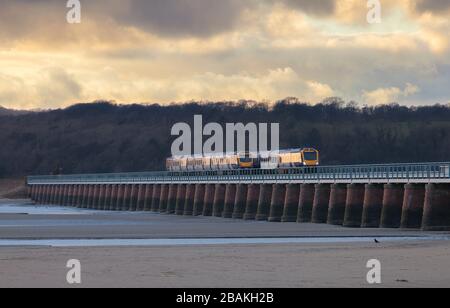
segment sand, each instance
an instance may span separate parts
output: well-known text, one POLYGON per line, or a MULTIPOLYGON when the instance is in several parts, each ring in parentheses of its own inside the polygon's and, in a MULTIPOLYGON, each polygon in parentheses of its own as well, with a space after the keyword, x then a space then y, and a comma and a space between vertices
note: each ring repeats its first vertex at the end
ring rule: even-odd
POLYGON ((159 239, 172 238, 176 239, 193 238, 284 236, 317 237, 324 236, 394 236, 427 235, 423 239, 392 242, 381 239, 381 243, 377 244, 371 240, 363 243, 238 244, 220 245, 128 247, 0 247, 0 287, 160 287, 201 288, 210 287, 233 288, 312 287, 450 287, 450 240, 430 240, 431 233, 423 233, 417 230, 409 231, 390 229, 349 229, 327 225, 260 223, 200 217, 189 218, 143 213, 104 213, 71 209, 63 209, 51 207, 29 214, 18 214, 13 212, 31 212, 29 203, 25 200, 11 205, 18 206, 18 211, 5 207, 13 201, 0 201, 0 241, 9 238, 15 240, 27 239, 114 238, 137 238, 137 234, 142 233, 140 238, 159 239), (369 285, 366 281, 366 261, 376 258, 382 263, 382 285, 369 285), (69 285, 66 281, 66 264, 69 259, 79 259, 82 267, 82 284, 78 286, 69 285))
POLYGON ((438 242, 428 243, 418 242, 405 244, 386 244, 378 246, 369 244, 260 245, 174 247, 80 248, 0 248, 0 287, 71 287, 66 281, 66 262, 70 259, 79 259, 82 267, 82 283, 79 287, 161 287, 198 288, 213 287, 228 288, 317 287, 450 287, 450 246, 448 242, 438 242), (366 283, 366 262, 374 257, 380 260, 382 265, 382 284, 374 286, 366 283))

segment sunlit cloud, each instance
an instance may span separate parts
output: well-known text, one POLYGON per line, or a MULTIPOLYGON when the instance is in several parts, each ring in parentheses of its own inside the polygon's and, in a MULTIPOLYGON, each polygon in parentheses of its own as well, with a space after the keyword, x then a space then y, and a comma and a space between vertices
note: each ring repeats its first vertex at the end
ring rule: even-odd
POLYGON ((319 1, 281 0, 274 1, 258 0, 235 1, 203 0, 182 1, 178 0, 99 0, 83 1, 82 24, 72 25, 65 21, 65 1, 53 0, 0 0, 0 105, 17 108, 56 108, 82 101, 108 99, 123 102, 154 102, 165 103, 195 100, 230 100, 249 99, 270 101, 292 96, 315 103, 332 95, 369 104, 397 102, 429 104, 448 101, 450 89, 441 85, 450 84, 450 6, 447 1, 426 1, 418 0, 382 1, 383 17, 381 24, 371 25, 366 22, 367 6, 364 0, 323 0, 319 1))
POLYGON ((404 98, 406 98, 419 92, 420 90, 419 86, 413 85, 408 83, 403 90, 397 87, 383 88, 377 89, 369 92, 365 91, 363 95, 364 101, 366 103, 369 105, 373 105, 395 103, 404 98))

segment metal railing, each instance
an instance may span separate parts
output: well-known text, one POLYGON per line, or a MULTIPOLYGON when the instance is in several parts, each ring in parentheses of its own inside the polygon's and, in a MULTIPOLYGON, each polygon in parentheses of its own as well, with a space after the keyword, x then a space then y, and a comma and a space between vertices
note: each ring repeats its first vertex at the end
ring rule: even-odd
POLYGON ((224 170, 214 171, 166 172, 117 173, 103 174, 64 175, 46 176, 31 176, 27 179, 29 185, 48 184, 106 184, 155 183, 159 184, 166 183, 276 183, 386 183, 394 182, 405 183, 423 182, 450 183, 450 163, 444 162, 441 163, 389 164, 367 165, 348 165, 307 167, 269 170, 257 169, 224 170))

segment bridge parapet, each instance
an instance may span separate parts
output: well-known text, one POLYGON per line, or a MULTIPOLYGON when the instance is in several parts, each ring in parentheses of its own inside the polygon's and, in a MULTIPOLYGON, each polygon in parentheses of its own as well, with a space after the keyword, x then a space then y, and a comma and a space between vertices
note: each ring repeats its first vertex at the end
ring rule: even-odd
POLYGON ((27 180, 29 185, 84 184, 232 184, 294 184, 298 183, 307 184, 316 184, 320 183, 331 184, 344 183, 348 184, 357 183, 378 183, 382 184, 395 183, 450 183, 450 163, 436 163, 394 164, 324 166, 268 170, 258 169, 182 172, 152 172, 130 173, 93 174, 73 175, 37 176, 29 176, 27 180))

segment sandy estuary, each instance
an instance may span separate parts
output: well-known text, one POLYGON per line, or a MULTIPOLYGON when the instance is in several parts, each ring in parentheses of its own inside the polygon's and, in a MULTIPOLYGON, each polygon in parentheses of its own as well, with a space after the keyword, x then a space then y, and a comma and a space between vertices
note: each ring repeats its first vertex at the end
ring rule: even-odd
POLYGON ((308 224, 251 222, 203 217, 184 217, 144 213, 103 212, 47 206, 36 206, 26 200, 1 200, 0 205, 0 287, 175 287, 188 288, 221 287, 225 288, 316 287, 450 287, 450 233, 430 233, 417 230, 378 229, 348 229, 334 226, 308 224), (67 282, 67 261, 79 260, 81 272, 81 284, 72 285, 67 282), (368 284, 367 277, 369 271, 368 260, 379 260, 381 267, 381 284, 368 284))

